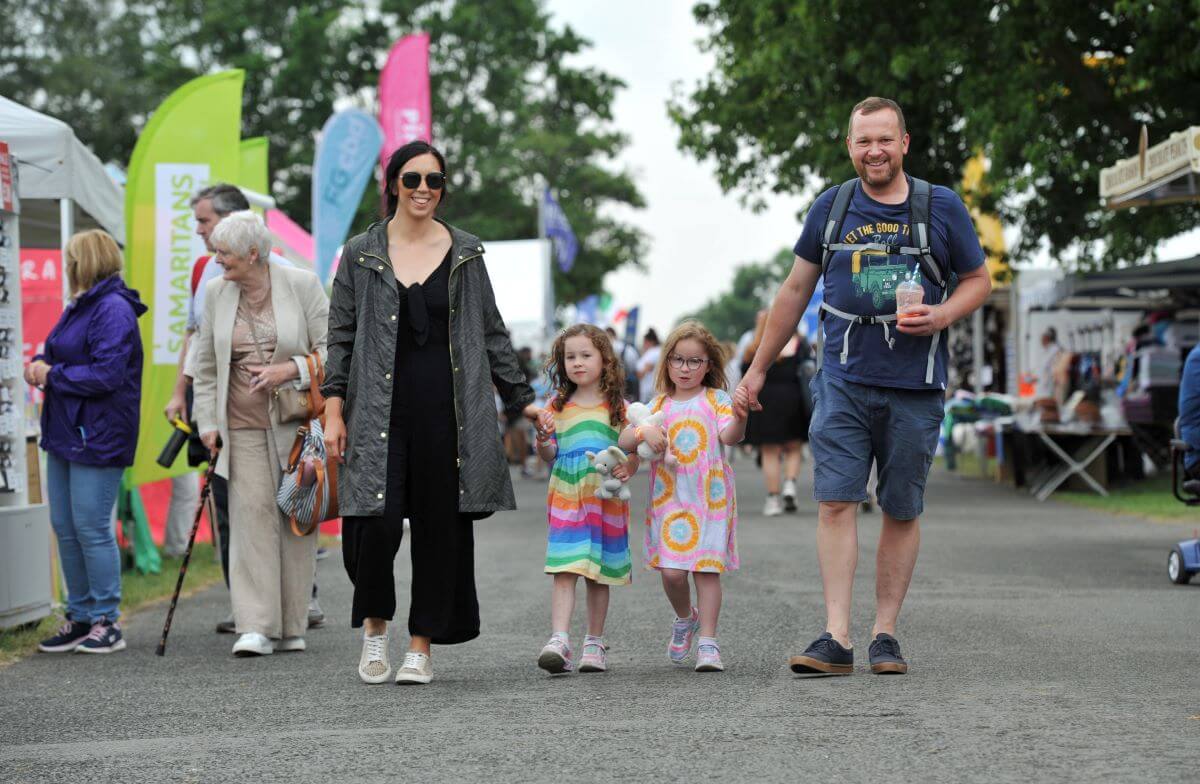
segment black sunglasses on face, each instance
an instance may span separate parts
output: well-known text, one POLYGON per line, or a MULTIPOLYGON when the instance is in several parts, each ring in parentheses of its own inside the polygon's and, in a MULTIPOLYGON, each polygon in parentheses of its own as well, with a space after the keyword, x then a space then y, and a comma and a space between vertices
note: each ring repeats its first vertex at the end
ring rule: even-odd
MULTIPOLYGON (((411 190, 417 189, 421 183, 422 175, 417 172, 405 172, 400 175, 401 185, 405 188, 411 190)), ((430 172, 424 176, 424 180, 428 187, 433 190, 439 190, 444 187, 446 180, 445 174, 441 172, 430 172)))

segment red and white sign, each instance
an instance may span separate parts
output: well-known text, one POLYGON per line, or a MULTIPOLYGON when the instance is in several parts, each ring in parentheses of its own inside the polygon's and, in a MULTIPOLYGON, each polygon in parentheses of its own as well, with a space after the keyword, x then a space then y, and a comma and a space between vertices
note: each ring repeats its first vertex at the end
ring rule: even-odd
POLYGON ((12 171, 12 160, 7 143, 0 141, 0 210, 14 212, 14 195, 12 171))

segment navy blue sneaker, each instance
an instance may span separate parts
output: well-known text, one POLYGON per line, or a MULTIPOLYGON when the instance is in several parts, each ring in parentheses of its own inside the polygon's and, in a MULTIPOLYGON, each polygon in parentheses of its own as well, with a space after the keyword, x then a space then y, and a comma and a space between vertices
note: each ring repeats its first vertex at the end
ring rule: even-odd
POLYGON ((102 618, 92 625, 90 632, 74 651, 78 653, 107 654, 125 649, 126 644, 121 631, 115 622, 110 622, 106 618, 102 618))
POLYGON ((898 641, 890 635, 885 633, 879 633, 869 647, 869 658, 871 671, 876 674, 907 674, 908 666, 901 654, 898 641))
POLYGON ((37 650, 48 653, 64 653, 74 651, 77 646, 87 638, 92 628, 91 624, 68 619, 58 630, 55 635, 39 643, 37 650))
POLYGON ((789 666, 794 673, 805 674, 838 675, 849 675, 853 673, 853 649, 846 649, 834 639, 827 631, 813 642, 802 655, 794 656, 789 660, 789 666))

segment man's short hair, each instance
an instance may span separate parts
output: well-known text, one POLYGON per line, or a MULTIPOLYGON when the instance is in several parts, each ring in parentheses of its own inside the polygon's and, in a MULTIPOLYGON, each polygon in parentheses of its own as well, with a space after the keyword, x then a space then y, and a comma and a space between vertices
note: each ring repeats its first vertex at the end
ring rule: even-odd
POLYGON ((895 112, 898 120, 901 135, 906 134, 906 125, 904 115, 900 106, 891 99, 873 96, 865 99, 856 104, 850 114, 847 129, 847 137, 851 137, 851 129, 854 116, 859 113, 866 115, 885 109, 890 109, 895 112))
POLYGON ((206 199, 210 201, 213 211, 222 218, 234 212, 248 210, 250 206, 248 201, 240 189, 233 185, 225 183, 219 183, 207 187, 196 193, 190 201, 190 206, 194 207, 201 201, 206 199))
POLYGON ((1043 333, 1043 337, 1052 341, 1056 341, 1057 337, 1057 333, 1055 327, 1047 327, 1043 333))

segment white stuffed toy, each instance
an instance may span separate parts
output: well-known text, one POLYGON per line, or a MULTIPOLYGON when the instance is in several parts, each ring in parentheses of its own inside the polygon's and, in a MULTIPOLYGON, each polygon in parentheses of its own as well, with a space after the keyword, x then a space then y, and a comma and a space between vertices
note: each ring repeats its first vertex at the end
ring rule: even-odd
MULTIPOLYGON (((627 419, 635 427, 662 427, 665 420, 665 412, 651 413, 650 407, 643 403, 636 402, 629 405, 626 410, 627 419)), ((656 460, 661 457, 664 463, 669 467, 676 465, 678 461, 668 445, 664 454, 655 451, 647 442, 643 441, 638 445, 637 454, 644 460, 656 460)))
POLYGON ((601 486, 596 493, 597 498, 605 500, 615 498, 622 500, 629 500, 631 495, 629 490, 622 481, 612 476, 612 471, 619 465, 625 462, 627 458, 624 452, 614 445, 599 453, 587 452, 586 456, 595 469, 602 477, 601 486))

